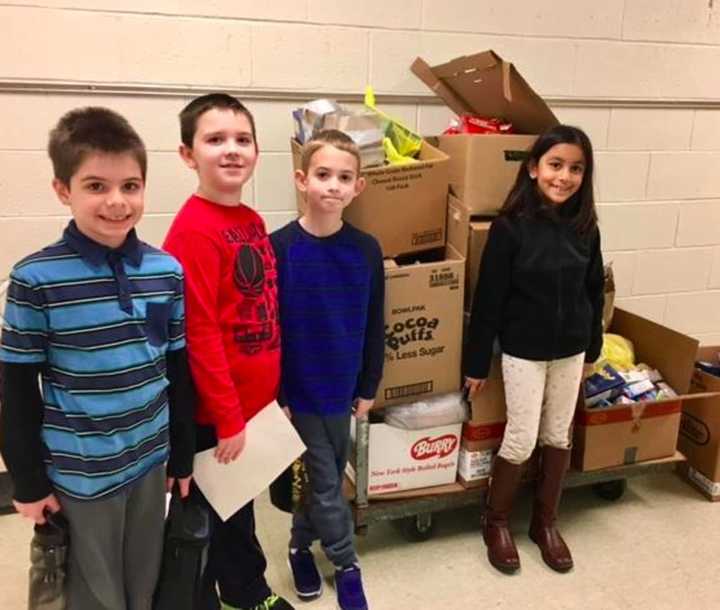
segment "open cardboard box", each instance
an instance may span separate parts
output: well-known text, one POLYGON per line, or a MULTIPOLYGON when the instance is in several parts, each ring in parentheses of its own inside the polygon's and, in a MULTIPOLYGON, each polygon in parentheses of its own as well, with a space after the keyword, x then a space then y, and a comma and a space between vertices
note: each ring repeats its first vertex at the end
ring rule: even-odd
MULTIPOLYGON (((370 168, 360 171, 366 180, 366 189, 343 211, 343 218, 357 228, 374 236, 380 244, 384 257, 390 257, 444 246, 448 184, 448 156, 424 140, 420 151, 419 162, 401 165, 390 165, 370 168)), ((291 137, 291 146, 294 169, 300 169, 302 146, 291 137)), ((303 212, 304 198, 300 192, 296 192, 298 211, 303 212)))
MULTIPOLYGON (((696 368, 694 368, 690 391, 704 396, 699 399, 687 402, 683 406, 678 449, 687 457, 687 463, 683 468, 686 475, 705 496, 714 501, 720 500, 720 378, 696 368)), ((699 349, 696 359, 717 363, 720 346, 704 346, 699 349)))
POLYGON ((634 346, 636 363, 643 362, 660 371, 664 379, 678 393, 677 397, 663 400, 613 406, 605 408, 585 408, 583 395, 579 397, 574 432, 573 465, 579 470, 586 471, 655 459, 673 455, 677 444, 682 405, 698 399, 698 395, 688 394, 698 346, 697 340, 674 330, 621 309, 616 308, 609 332, 618 334, 630 340, 634 346))
POLYGON ((439 149, 450 155, 449 178, 451 191, 467 205, 473 214, 495 214, 500 209, 516 177, 520 164, 526 157, 538 134, 557 124, 558 120, 546 104, 527 83, 513 65, 505 61, 491 49, 474 55, 458 57, 449 62, 431 67, 418 56, 411 66, 411 71, 421 80, 457 114, 470 114, 486 118, 497 117, 512 122, 515 135, 466 134, 438 136, 439 149))

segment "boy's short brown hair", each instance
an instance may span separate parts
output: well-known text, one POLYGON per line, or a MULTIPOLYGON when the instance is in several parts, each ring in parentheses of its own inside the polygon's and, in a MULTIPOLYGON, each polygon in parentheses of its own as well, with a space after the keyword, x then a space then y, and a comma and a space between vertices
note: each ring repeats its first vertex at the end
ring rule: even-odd
POLYGON ((66 185, 70 184, 71 179, 89 153, 117 154, 128 153, 137 161, 144 181, 146 177, 147 165, 147 154, 143 141, 124 117, 109 109, 102 107, 85 107, 72 110, 64 114, 50 133, 48 145, 48 153, 53 165, 54 176, 66 185))
POLYGON ((257 142, 254 118, 251 112, 235 97, 225 93, 211 93, 193 99, 179 114, 181 131, 181 140, 183 144, 189 148, 192 148, 193 140, 196 132, 198 119, 206 112, 212 109, 226 109, 231 110, 236 113, 243 114, 249 121, 251 128, 253 140, 257 150, 257 142))
POLYGON ((307 173, 313 155, 325 145, 330 145, 343 151, 349 153, 357 160, 358 176, 361 168, 361 161, 359 148, 352 138, 343 132, 335 129, 321 130, 316 134, 303 146, 301 160, 301 168, 304 173, 307 173))

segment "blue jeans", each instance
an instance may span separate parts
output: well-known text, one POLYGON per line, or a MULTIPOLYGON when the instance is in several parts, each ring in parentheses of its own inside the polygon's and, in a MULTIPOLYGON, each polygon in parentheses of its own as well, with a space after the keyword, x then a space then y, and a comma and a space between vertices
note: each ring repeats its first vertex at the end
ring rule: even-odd
POLYGON ((318 538, 328 559, 337 567, 344 567, 357 561, 353 543, 353 524, 349 506, 342 492, 342 483, 350 445, 350 428, 351 412, 339 415, 323 416, 293 412, 292 421, 307 448, 303 458, 310 488, 305 495, 302 510, 294 512, 290 546, 299 548, 308 547, 318 538))

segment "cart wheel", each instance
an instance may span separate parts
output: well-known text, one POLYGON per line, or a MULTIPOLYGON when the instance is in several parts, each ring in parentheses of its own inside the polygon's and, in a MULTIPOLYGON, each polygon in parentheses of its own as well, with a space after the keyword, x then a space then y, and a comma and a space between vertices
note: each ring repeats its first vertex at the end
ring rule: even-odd
POLYGON ((603 482, 594 484, 592 488, 596 495, 601 498, 608 501, 615 501, 621 498, 624 494, 627 487, 627 479, 619 479, 619 480, 603 482))
POLYGON ((427 540, 432 536, 434 529, 434 522, 432 517, 432 513, 422 513, 403 520, 401 526, 403 534, 408 541, 415 542, 423 542, 427 540))

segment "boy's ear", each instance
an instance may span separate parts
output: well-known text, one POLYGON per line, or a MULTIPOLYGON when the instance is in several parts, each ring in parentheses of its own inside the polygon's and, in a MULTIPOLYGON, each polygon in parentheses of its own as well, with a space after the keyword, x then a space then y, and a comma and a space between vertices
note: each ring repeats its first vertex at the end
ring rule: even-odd
POLYGON ((300 192, 305 193, 307 189, 307 178, 306 173, 299 169, 294 171, 294 180, 296 186, 300 192))
POLYGON ((366 186, 366 178, 362 176, 361 176, 359 177, 358 177, 355 183, 355 197, 359 196, 364 190, 366 186))
POLYGON ((55 177, 52 181, 52 187, 56 194, 59 200, 63 205, 70 206, 70 187, 61 180, 55 177))
POLYGON ((192 169, 197 169, 197 164, 194 158, 192 149, 184 144, 181 144, 178 149, 179 154, 182 159, 187 166, 192 169))

